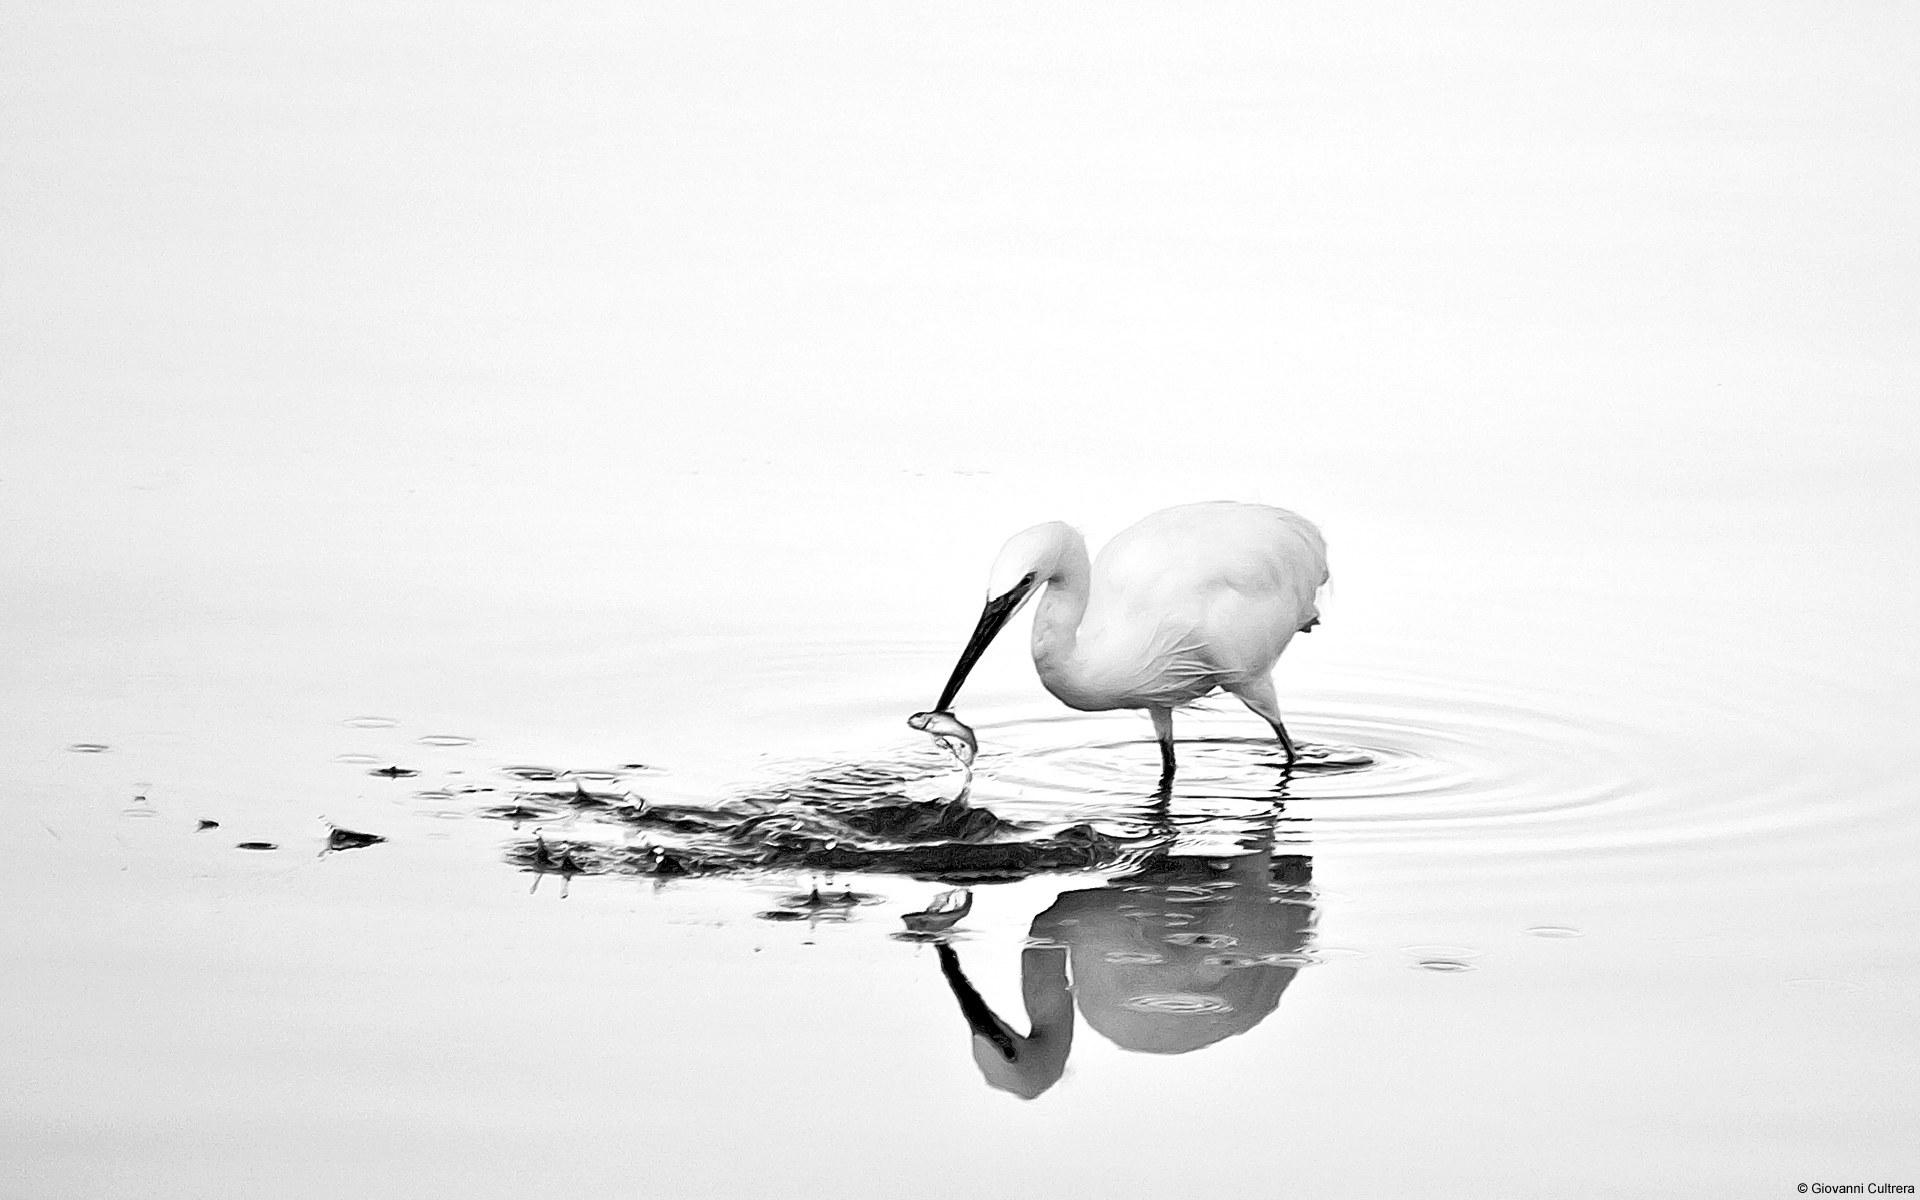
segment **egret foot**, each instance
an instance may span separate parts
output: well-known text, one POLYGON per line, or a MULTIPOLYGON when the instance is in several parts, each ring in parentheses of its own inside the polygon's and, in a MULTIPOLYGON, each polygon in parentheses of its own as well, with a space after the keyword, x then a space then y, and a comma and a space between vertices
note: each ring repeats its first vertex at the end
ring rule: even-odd
POLYGON ((1284 751, 1287 768, 1296 766, 1299 756, 1295 745, 1282 724, 1275 722, 1274 727, 1279 743, 1284 751))

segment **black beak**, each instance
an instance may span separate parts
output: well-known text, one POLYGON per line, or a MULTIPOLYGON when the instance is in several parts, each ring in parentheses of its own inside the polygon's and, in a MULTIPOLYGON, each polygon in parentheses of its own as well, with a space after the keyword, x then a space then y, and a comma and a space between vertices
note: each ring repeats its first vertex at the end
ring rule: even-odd
POLYGON ((978 659, 1035 585, 1036 577, 1031 573, 1002 595, 987 602, 977 624, 935 706, 933 711, 946 712, 978 659))
POLYGON ((944 939, 935 946, 942 972, 959 1004, 963 1016, 974 1035, 984 1037, 992 1043, 1006 1061, 1014 1062, 1019 1052, 1015 1036, 1010 1029, 992 1010, 962 972, 957 956, 944 939))

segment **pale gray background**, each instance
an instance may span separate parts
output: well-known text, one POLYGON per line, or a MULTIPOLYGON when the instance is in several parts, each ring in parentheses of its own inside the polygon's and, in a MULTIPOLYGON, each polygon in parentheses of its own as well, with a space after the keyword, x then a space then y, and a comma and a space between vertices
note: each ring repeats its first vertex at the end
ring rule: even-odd
MULTIPOLYGON (((6 1195, 1083 1194, 1788 1194, 1801 1179, 1915 1181, 1915 637, 1916 9, 1902 4, 1594 5, 50 5, 0 5, 0 789, 6 1195), (1307 736, 1338 693, 1402 737, 1503 696, 1442 799, 1462 824, 1430 826, 1416 803, 1317 826, 1322 938, 1367 956, 1305 972, 1274 1019, 1230 1045, 1164 1061, 1085 1044, 1061 1089, 1028 1107, 982 1089, 930 959, 883 938, 890 915, 804 943, 751 919, 764 895, 586 882, 561 906, 498 863, 499 827, 433 819, 335 755, 420 759, 420 733, 479 737, 463 768, 656 760, 685 799, 709 797, 783 755, 895 755, 950 662, 1002 535, 1059 516, 1101 538, 1157 505, 1219 495, 1285 503, 1327 528, 1337 581, 1327 623, 1281 667, 1307 736), (392 845, 312 863, 319 814, 391 833, 392 845), (1432 941, 1480 950, 1483 969, 1447 980, 1406 969, 1403 947, 1432 941), (1533 923, 1576 924, 1587 936, 1548 948, 1520 932, 1533 923), (1522 747, 1522 711, 1580 732, 1522 747), (284 841, 300 859, 236 855, 246 836, 284 841), (339 722, 369 712, 402 721, 387 741, 339 722)), ((1017 941, 1046 894, 983 894, 971 964, 989 995, 1011 996, 1017 941)), ((972 684, 977 718, 1048 710, 1015 646, 972 684)))

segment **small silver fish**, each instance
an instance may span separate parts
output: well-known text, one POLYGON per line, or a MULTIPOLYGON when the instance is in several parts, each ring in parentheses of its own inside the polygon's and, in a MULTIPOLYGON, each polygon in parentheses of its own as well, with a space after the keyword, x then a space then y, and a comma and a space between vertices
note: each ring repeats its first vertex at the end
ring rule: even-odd
POLYGON ((945 749, 951 753, 965 766, 970 768, 977 754, 978 742, 973 730, 949 711, 918 712, 908 719, 909 727, 928 733, 945 749))
POLYGON ((953 889, 941 893, 922 911, 904 914, 901 919, 910 931, 916 933, 934 933, 949 930, 970 912, 972 898, 970 889, 953 889))

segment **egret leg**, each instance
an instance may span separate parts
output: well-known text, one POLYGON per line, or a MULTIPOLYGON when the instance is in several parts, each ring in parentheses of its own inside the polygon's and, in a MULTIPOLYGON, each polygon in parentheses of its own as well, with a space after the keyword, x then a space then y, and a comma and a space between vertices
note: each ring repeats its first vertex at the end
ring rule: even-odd
POLYGON ((1294 766, 1298 758, 1297 750, 1284 725, 1271 679, 1264 677, 1230 689, 1252 711, 1264 719, 1272 728, 1284 752, 1287 766, 1294 766))
POLYGON ((1172 709, 1154 708, 1149 710, 1161 752, 1162 766, 1160 786, 1163 791, 1170 788, 1174 777, 1176 766, 1174 747, 1172 709))

